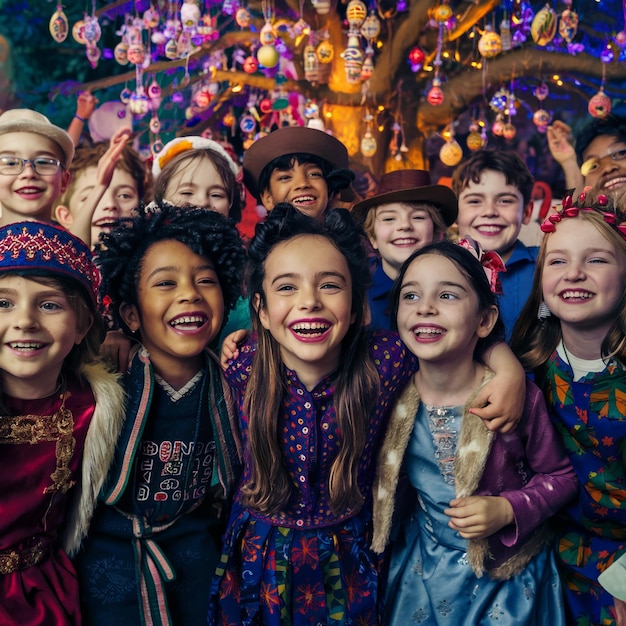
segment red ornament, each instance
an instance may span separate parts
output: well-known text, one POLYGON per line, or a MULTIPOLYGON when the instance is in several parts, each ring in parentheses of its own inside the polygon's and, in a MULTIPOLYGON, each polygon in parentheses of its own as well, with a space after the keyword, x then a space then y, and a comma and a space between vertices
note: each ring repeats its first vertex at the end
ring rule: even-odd
POLYGON ((601 119, 607 117, 611 111, 611 100, 604 92, 602 87, 599 92, 590 99, 588 106, 588 112, 595 118, 599 118, 601 119))
POLYGON ((425 54, 420 48, 416 46, 409 51, 408 59, 414 71, 418 71, 422 66, 425 58, 425 54))
POLYGON ((427 102, 433 106, 440 106, 444 101, 445 96, 442 89, 438 86, 433 86, 429 91, 427 95, 427 102))

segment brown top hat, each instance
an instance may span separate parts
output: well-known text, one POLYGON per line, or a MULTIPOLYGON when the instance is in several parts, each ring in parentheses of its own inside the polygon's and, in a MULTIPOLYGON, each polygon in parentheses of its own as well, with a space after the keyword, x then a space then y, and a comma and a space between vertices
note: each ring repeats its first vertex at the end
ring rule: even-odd
POLYGON ((243 160, 244 182, 252 194, 258 196, 259 190, 257 189, 259 178, 264 168, 273 160, 281 156, 298 153, 310 154, 325 159, 336 169, 349 169, 349 161, 347 149, 339 140, 323 131, 309 127, 287 126, 276 130, 257 140, 245 151, 243 160))
POLYGON ((353 216, 360 224, 364 222, 370 208, 393 202, 426 202, 435 206, 440 212, 447 227, 451 225, 456 221, 458 210, 457 197, 451 189, 442 185, 432 185, 429 171, 410 169, 394 171, 384 174, 381 178, 375 195, 355 204, 352 209, 353 216))

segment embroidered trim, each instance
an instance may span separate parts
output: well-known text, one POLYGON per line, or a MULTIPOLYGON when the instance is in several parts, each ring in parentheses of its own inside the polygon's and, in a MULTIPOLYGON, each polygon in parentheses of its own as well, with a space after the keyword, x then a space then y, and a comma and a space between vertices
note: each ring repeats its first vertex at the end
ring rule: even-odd
POLYGON ((33 445, 45 441, 56 441, 56 469, 50 476, 52 480, 52 484, 44 489, 44 493, 49 493, 55 491, 66 493, 75 483, 71 478, 71 471, 69 467, 74 452, 76 441, 73 435, 74 421, 71 411, 65 407, 66 399, 70 397, 70 392, 64 392, 61 397, 62 401, 60 408, 51 416, 30 415, 16 416, 0 416, 0 444, 28 444, 33 445))
POLYGON ((203 375, 203 370, 199 370, 183 387, 178 390, 174 389, 170 384, 156 373, 154 375, 155 380, 167 394, 172 402, 176 403, 191 391, 192 391, 203 375))
POLYGON ((7 575, 18 571, 23 570, 36 564, 43 560, 47 553, 42 542, 38 542, 33 546, 29 548, 21 550, 0 551, 0 574, 7 575))

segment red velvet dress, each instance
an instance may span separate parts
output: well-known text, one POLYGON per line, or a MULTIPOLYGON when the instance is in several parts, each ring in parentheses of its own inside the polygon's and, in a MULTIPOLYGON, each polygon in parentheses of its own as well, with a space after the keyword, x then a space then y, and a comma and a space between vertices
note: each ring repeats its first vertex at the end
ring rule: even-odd
POLYGON ((47 398, 32 400, 6 398, 11 416, 0 416, 0 625, 77 625, 81 623, 77 577, 74 568, 59 542, 69 502, 70 489, 78 480, 85 439, 96 404, 89 386, 80 387, 76 381, 70 381, 63 411, 62 398, 58 393, 47 398))

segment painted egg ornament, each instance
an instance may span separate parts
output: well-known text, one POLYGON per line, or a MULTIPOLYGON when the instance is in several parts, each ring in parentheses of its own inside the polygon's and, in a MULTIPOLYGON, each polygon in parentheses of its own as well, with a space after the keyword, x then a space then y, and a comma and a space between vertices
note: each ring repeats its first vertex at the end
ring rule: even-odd
POLYGON ((364 60, 361 69, 360 80, 364 81, 368 80, 372 77, 374 70, 374 65, 372 57, 369 55, 367 55, 364 60))
POLYGON ((502 51, 502 47, 500 35, 490 29, 486 29, 480 39, 477 46, 481 56, 488 59, 497 56, 502 51))
POLYGON ((610 114, 612 106, 610 98, 605 93, 602 89, 590 99, 588 106, 588 112, 592 117, 601 119, 606 117, 610 114))
POLYGON ((235 17, 235 21, 240 28, 249 28, 251 21, 251 16, 249 11, 244 7, 242 7, 237 10, 235 17))
POLYGON ((259 108, 263 114, 265 114, 269 113, 272 109, 272 102, 270 98, 263 98, 260 102, 259 104, 259 108))
POLYGON ((159 139, 158 139, 152 144, 151 149, 151 151, 154 156, 158 155, 162 150, 163 150, 164 146, 163 142, 159 139))
POLYGON ((123 105, 124 104, 128 104, 130 101, 132 94, 131 90, 129 88, 125 87, 120 93, 119 98, 123 105))
POLYGON ((622 49, 626 47, 626 32, 622 31, 620 31, 620 32, 616 34, 615 39, 616 44, 622 49))
POLYGON ((360 150, 362 155, 367 158, 372 157, 376 153, 377 147, 377 142, 371 132, 367 131, 362 138, 360 144, 360 150))
POLYGON ((259 63, 257 59, 253 56, 248 56, 244 61, 243 68, 245 73, 251 74, 255 73, 258 69, 259 63))
POLYGON ((462 148, 455 139, 448 141, 441 147, 439 155, 441 162, 450 167, 456 166, 461 161, 463 154, 462 148))
POLYGON ((195 95, 194 100, 198 108, 203 110, 208 107, 212 99, 212 97, 207 88, 199 90, 195 95))
POLYGON ((498 136, 502 136, 504 131, 504 123, 501 117, 497 116, 491 128, 491 132, 495 135, 498 136))
POLYGON ((232 111, 230 111, 225 114, 222 120, 223 124, 227 127, 231 127, 235 124, 236 120, 235 116, 232 111))
POLYGON ((256 129, 256 121, 254 117, 249 114, 245 114, 240 118, 239 125, 240 129, 244 134, 248 134, 253 133, 256 129))
POLYGON ((543 101, 548 97, 549 93, 549 89, 548 85, 544 82, 543 82, 534 89, 534 94, 538 101, 543 101))
POLYGON ((551 114, 547 110, 543 109, 538 109, 533 115, 533 123, 539 128, 547 127, 551 121, 551 114))
POLYGON ((157 27, 160 20, 160 16, 158 11, 153 7, 151 7, 144 12, 142 17, 145 27, 149 29, 153 29, 157 27))
POLYGON ((312 0, 312 4, 319 15, 325 15, 329 13, 331 6, 331 0, 312 0))
POLYGON ((468 134, 466 141, 467 146, 469 150, 473 151, 477 151, 483 147, 483 139, 481 134, 477 131, 473 131, 468 134))
POLYGON ((94 16, 86 17, 85 24, 84 37, 89 44, 94 45, 100 40, 101 36, 101 28, 99 24, 98 19, 94 16))
POLYGON ((178 45, 175 39, 171 39, 167 41, 165 48, 165 55, 168 59, 172 60, 178 58, 178 45))
POLYGON ((361 27, 361 33, 364 38, 371 41, 377 38, 380 33, 381 28, 381 24, 379 19, 374 13, 370 13, 366 18, 363 23, 361 27))
POLYGON ((433 106, 439 106, 444 103, 445 96, 443 91, 440 86, 441 82, 437 77, 433 81, 433 85, 427 94, 427 102, 433 106))
POLYGON ((97 46, 93 45, 89 45, 86 49, 86 56, 93 70, 97 67, 98 62, 101 57, 101 50, 97 46))
POLYGON ((268 44, 260 46, 256 53, 257 59, 260 65, 266 68, 271 68, 275 67, 278 63, 279 59, 279 54, 275 46, 268 44))
POLYGON ((129 46, 124 42, 120 42, 122 43, 117 44, 114 50, 114 57, 117 63, 123 66, 127 65, 129 63, 128 54, 128 50, 129 46))
POLYGON ((453 12, 451 8, 448 4, 444 2, 435 8, 432 13, 432 18, 438 23, 445 23, 453 16, 453 12))
POLYGON ((128 49, 128 53, 127 54, 129 62, 130 62, 136 65, 142 65, 144 61, 146 56, 146 52, 145 47, 141 44, 131 44, 128 49))
POLYGON ((150 99, 157 99, 161 98, 162 92, 161 88, 154 78, 147 89, 148 95, 150 99))
POLYGON ((503 131, 503 135, 505 139, 509 140, 513 139, 516 135, 516 131, 517 133, 515 126, 510 122, 508 122, 504 124, 503 131))
POLYGON ((322 40, 316 48, 316 52, 319 60, 321 64, 327 64, 331 63, 334 57, 334 48, 332 44, 327 40, 322 40))
POLYGON ((271 24, 266 22, 262 28, 259 35, 259 40, 262 45, 266 45, 273 44, 276 38, 275 32, 271 24))
POLYGON ((536 43, 541 46, 545 46, 549 44, 555 36, 557 28, 557 16, 555 11, 548 5, 547 5, 536 13, 531 25, 531 36, 536 43))
POLYGON ((49 31, 53 39, 58 43, 65 41, 69 32, 69 23, 67 17, 63 11, 61 3, 56 5, 56 10, 51 17, 49 23, 49 31))
POLYGON ((146 94, 142 94, 132 93, 129 104, 130 109, 133 114, 138 117, 142 117, 148 113, 150 109, 150 105, 149 100, 146 94))
POLYGON ((149 126, 150 131, 154 134, 158 134, 159 133, 161 128, 161 124, 159 118, 155 116, 153 117, 152 117, 150 121, 149 126))
POLYGON ((74 40, 78 43, 82 45, 86 45, 87 41, 84 35, 85 25, 85 20, 78 20, 72 28, 72 36, 74 40))
POLYGON ((577 13, 569 9, 565 9, 561 14, 558 27, 559 35, 568 43, 572 42, 577 32, 579 20, 577 13))
POLYGON ((350 0, 346 10, 346 15, 350 28, 358 29, 363 23, 367 15, 367 6, 360 0, 350 0))

